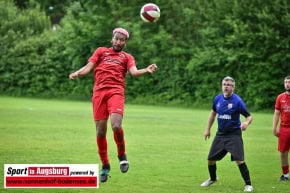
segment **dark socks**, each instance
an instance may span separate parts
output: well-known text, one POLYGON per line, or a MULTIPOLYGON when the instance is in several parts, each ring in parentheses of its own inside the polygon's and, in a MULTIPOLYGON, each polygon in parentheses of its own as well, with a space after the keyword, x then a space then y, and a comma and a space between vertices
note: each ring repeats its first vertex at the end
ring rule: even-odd
POLYGON ((246 163, 244 163, 239 165, 238 164, 240 172, 244 180, 246 185, 251 185, 251 182, 248 168, 247 167, 246 163))
POLYGON ((217 167, 216 169, 216 164, 212 165, 208 165, 208 168, 211 180, 214 181, 218 180, 216 178, 216 171, 217 167))

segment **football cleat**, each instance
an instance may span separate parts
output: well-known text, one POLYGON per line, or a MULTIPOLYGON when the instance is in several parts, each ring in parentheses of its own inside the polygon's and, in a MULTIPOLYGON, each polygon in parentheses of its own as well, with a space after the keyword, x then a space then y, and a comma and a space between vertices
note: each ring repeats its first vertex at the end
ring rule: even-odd
POLYGON ((288 181, 289 179, 290 178, 283 176, 285 175, 282 175, 279 180, 280 181, 288 181))
POLYGON ((108 164, 109 165, 104 165, 103 164, 102 169, 100 173, 100 182, 106 182, 108 180, 110 169, 110 165, 108 164))
POLYGON ((244 189, 244 192, 252 192, 254 190, 253 186, 249 185, 246 185, 244 189))
POLYGON ((122 173, 126 173, 128 171, 129 167, 129 161, 128 163, 126 155, 122 155, 124 156, 120 156, 118 157, 120 162, 120 169, 122 173))
POLYGON ((218 181, 216 180, 211 180, 209 177, 209 179, 203 182, 200 186, 205 187, 209 186, 214 183, 218 181))

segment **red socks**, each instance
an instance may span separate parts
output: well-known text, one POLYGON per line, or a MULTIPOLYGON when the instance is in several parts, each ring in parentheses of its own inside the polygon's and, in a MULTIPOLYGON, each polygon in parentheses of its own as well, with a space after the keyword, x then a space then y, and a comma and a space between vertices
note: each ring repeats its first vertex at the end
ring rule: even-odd
POLYGON ((125 143, 123 130, 124 129, 120 128, 116 131, 114 131, 114 139, 117 146, 118 155, 119 157, 125 155, 125 143))
MULTIPOLYGON (((105 137, 98 137, 97 135, 96 139, 98 147, 98 152, 103 165, 105 165, 109 164, 107 144, 107 138, 105 137)), ((116 131, 114 131, 114 139, 116 143, 117 147, 118 155, 119 157, 125 155, 125 143, 123 129, 121 128, 116 131)))
POLYGON ((282 166, 283 175, 284 174, 288 174, 289 172, 289 166, 288 165, 286 166, 282 166))
POLYGON ((97 143, 99 156, 103 165, 105 165, 109 164, 108 158, 107 147, 107 142, 106 137, 98 137, 97 135, 96 140, 97 143))
MULTIPOLYGON (((105 165, 109 164, 107 148, 107 141, 106 137, 98 137, 97 135, 96 140, 97 143, 99 156, 101 161, 103 165, 105 165)), ((121 128, 116 131, 114 131, 114 139, 117 146, 118 155, 119 157, 125 155, 125 143, 123 129, 121 128)))

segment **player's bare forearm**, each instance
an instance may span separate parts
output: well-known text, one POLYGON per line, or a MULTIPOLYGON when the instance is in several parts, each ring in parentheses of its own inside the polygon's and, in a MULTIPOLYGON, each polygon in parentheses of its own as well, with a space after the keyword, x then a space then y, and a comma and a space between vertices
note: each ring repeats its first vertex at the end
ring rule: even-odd
POLYGON ((156 64, 152 64, 150 65, 146 68, 142 69, 137 69, 137 67, 135 66, 129 69, 130 74, 134 77, 138 77, 143 75, 147 73, 153 74, 157 69, 157 65, 156 64))
POLYGON ((211 135, 210 131, 213 124, 216 116, 216 112, 215 112, 212 110, 208 119, 208 125, 206 129, 205 128, 204 136, 205 140, 209 139, 210 137, 210 133, 211 135))
POLYGON ((251 124, 252 120, 252 116, 248 116, 246 119, 246 121, 241 124, 241 128, 243 131, 247 129, 247 127, 251 124))
POLYGON ((273 119, 272 131, 274 136, 278 137, 278 132, 277 127, 279 120, 280 115, 280 111, 276 110, 275 110, 274 114, 273 119))
POLYGON ((70 74, 69 77, 72 81, 73 80, 80 76, 84 76, 88 74, 94 67, 94 64, 91 62, 89 62, 89 63, 78 70, 70 74))

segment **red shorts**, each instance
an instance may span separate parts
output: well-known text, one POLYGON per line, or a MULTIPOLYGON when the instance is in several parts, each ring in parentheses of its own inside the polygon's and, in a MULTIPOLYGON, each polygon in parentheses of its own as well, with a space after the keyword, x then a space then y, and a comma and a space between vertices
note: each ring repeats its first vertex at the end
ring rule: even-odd
POLYGON ((93 112, 94 120, 96 121, 104 119, 107 119, 111 113, 117 113, 123 115, 124 111, 124 103, 125 101, 124 90, 119 88, 107 88, 95 91, 94 91, 92 99, 93 112))
POLYGON ((290 150, 290 128, 281 127, 279 130, 278 139, 278 150, 281 152, 286 152, 290 150))

